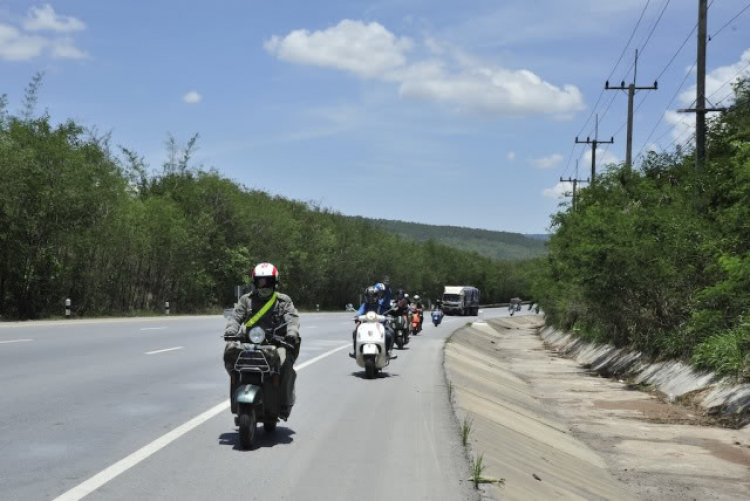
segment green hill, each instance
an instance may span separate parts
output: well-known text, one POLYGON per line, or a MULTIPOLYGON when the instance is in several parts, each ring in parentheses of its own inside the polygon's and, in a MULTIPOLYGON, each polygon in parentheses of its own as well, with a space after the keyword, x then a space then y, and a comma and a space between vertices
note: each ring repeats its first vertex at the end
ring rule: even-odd
POLYGON ((460 250, 473 251, 492 258, 507 260, 521 260, 534 258, 546 254, 545 241, 540 239, 516 233, 451 226, 439 226, 408 222, 355 217, 354 219, 362 219, 381 227, 386 230, 408 239, 420 242, 431 240, 460 250))

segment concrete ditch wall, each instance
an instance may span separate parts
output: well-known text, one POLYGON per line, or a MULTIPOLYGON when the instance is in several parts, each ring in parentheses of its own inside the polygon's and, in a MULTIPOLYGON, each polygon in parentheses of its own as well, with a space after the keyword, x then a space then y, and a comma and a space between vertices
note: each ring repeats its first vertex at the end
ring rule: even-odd
POLYGON ((689 394, 693 397, 693 401, 710 414, 728 418, 749 417, 740 421, 746 424, 750 418, 750 383, 739 384, 728 378, 722 378, 711 372, 698 370, 691 366, 678 361, 672 361, 649 363, 642 353, 617 348, 611 345, 599 345, 580 339, 569 333, 563 332, 550 327, 544 327, 538 334, 547 345, 589 367, 600 374, 633 378, 635 383, 650 385, 667 395, 669 401, 689 394))

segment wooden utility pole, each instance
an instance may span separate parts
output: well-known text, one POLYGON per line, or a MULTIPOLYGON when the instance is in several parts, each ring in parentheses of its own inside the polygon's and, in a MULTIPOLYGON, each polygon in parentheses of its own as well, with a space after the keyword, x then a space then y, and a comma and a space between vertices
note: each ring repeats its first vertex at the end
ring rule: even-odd
POLYGON ((576 174, 575 178, 571 178, 565 179, 560 176, 560 183, 573 183, 572 200, 572 206, 574 212, 577 207, 577 189, 578 183, 586 182, 590 182, 589 179, 584 180, 582 179, 578 179, 578 160, 576 160, 576 169, 575 174, 576 174))
POLYGON ((707 20, 708 0, 699 0, 698 25, 697 58, 697 83, 696 106, 696 144, 695 167, 697 173, 702 172, 705 158, 705 134, 706 130, 705 117, 706 116, 705 103, 706 57, 707 33, 707 20))
POLYGON ((695 157, 695 168, 696 174, 700 174, 703 170, 705 162, 706 130, 706 112, 718 112, 725 111, 725 108, 713 107, 707 109, 706 105, 705 84, 706 80, 707 40, 707 22, 708 0, 699 0, 698 19, 697 61, 696 65, 697 71, 696 94, 695 108, 681 109, 677 112, 696 114, 696 125, 695 138, 696 142, 695 157))
POLYGON ((638 58, 638 51, 636 48, 635 55, 633 82, 626 87, 624 80, 619 87, 611 87, 608 80, 605 84, 605 90, 615 90, 628 91, 628 110, 627 133, 626 168, 628 170, 632 169, 633 134, 634 99, 636 91, 643 90, 658 90, 658 82, 655 81, 653 86, 647 87, 639 87, 636 85, 638 58))
POLYGON ((596 172, 596 150, 599 144, 614 144, 614 140, 613 136, 609 141, 602 141, 598 140, 598 113, 596 116, 595 137, 592 141, 588 136, 585 141, 580 141, 576 136, 575 141, 576 144, 590 144, 592 147, 592 157, 591 172, 590 183, 592 186, 595 184, 596 172))

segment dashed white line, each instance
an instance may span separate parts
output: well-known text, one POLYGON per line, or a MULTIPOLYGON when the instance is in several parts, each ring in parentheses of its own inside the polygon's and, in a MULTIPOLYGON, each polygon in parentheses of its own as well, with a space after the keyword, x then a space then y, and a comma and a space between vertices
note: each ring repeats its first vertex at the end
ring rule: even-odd
POLYGON ((145 351, 145 355, 152 355, 167 352, 179 350, 183 349, 185 347, 180 346, 176 347, 175 347, 157 350, 146 352, 145 351))
POLYGON ((35 340, 31 339, 14 339, 16 340, 12 340, 0 341, 0 344, 21 343, 24 342, 31 342, 35 340))
MULTIPOLYGON (((230 400, 225 401, 213 407, 143 447, 137 451, 114 464, 56 498, 52 501, 79 501, 100 487, 149 457, 198 426, 230 407, 230 400)), ((349 342, 314 358, 295 366, 295 370, 299 371, 337 352, 350 347, 349 342)))
POLYGON ((139 329, 142 331, 151 330, 163 330, 167 328, 165 327, 145 327, 147 328, 143 328, 139 329))

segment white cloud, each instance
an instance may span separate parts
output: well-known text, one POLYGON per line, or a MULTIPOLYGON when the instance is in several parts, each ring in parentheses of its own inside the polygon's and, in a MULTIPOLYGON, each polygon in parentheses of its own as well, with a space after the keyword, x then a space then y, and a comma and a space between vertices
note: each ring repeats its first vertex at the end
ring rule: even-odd
POLYGON ((201 102, 202 100, 202 95, 197 92, 198 91, 192 90, 185 94, 182 99, 185 103, 192 104, 196 104, 201 102))
MULTIPOLYGON (((733 100, 733 94, 731 85, 741 79, 750 77, 750 48, 747 48, 741 56, 739 61, 731 65, 716 68, 706 75, 706 96, 711 102, 715 103, 729 94, 730 98, 725 103, 733 100)), ((682 103, 686 105, 691 105, 695 102, 697 93, 696 85, 693 85, 679 96, 682 103)))
POLYGON ((40 56, 45 53, 56 59, 83 59, 88 57, 87 53, 77 47, 74 40, 68 36, 60 38, 42 36, 32 33, 44 30, 65 33, 86 29, 83 22, 73 17, 57 15, 48 3, 41 8, 32 7, 29 11, 27 18, 22 23, 23 31, 17 27, 8 24, 0 23, 0 60, 13 61, 26 61, 40 56))
POLYGON ((52 56, 56 58, 67 59, 84 59, 88 57, 88 54, 75 46, 74 41, 70 38, 61 38, 53 41, 51 45, 52 56))
POLYGON ((557 199, 563 198, 572 194, 572 186, 568 183, 564 183, 559 182, 555 186, 551 188, 547 188, 543 190, 542 195, 545 197, 557 199))
POLYGON ((453 106, 461 110, 499 115, 521 115, 531 113, 539 114, 550 113, 558 115, 583 109, 583 97, 576 87, 568 85, 560 88, 546 82, 528 70, 511 70, 486 66, 479 66, 456 72, 449 72, 443 64, 431 67, 427 73, 414 73, 402 82, 399 90, 401 95, 453 106))
POLYGON ((275 36, 265 42, 264 46, 268 53, 287 62, 333 68, 350 72, 362 78, 377 79, 398 84, 400 96, 438 103, 460 111, 497 115, 551 114, 556 117, 569 118, 571 113, 584 109, 582 93, 575 86, 567 85, 560 87, 547 82, 529 70, 515 70, 494 66, 456 49, 448 50, 448 46, 428 37, 424 43, 434 55, 429 59, 409 62, 407 55, 413 47, 411 39, 404 37, 399 38, 378 23, 366 24, 360 21, 344 20, 337 25, 322 31, 297 30, 282 38, 275 36))
POLYGON ((42 37, 24 35, 15 27, 4 24, 0 24, 0 58, 9 61, 21 61, 31 59, 40 55, 45 47, 49 46, 49 41, 42 37))
MULTIPOLYGON (((731 65, 719 67, 706 74, 706 95, 708 100, 707 105, 716 104, 723 99, 722 105, 729 105, 735 100, 731 85, 741 79, 750 77, 750 48, 744 51, 739 61, 731 65)), ((665 122, 674 126, 671 132, 671 139, 678 144, 688 147, 694 145, 695 121, 695 115, 691 113, 684 113, 670 110, 664 113, 665 122)), ((680 95, 679 99, 684 107, 694 107, 698 88, 694 85, 680 95)), ((716 113, 707 113, 708 118, 718 115, 716 113)))
POLYGON ((512 161, 514 161, 516 158, 516 153, 513 151, 511 151, 507 153, 507 160, 512 161))
POLYGON ((551 169, 557 167, 563 160, 563 155, 555 153, 549 156, 536 159, 530 159, 527 161, 529 165, 535 168, 540 169, 551 169))
POLYGON ((375 78, 405 65, 406 61, 405 53, 413 47, 411 39, 404 37, 398 38, 377 22, 366 23, 346 19, 337 25, 321 31, 295 30, 282 38, 274 36, 263 44, 266 51, 284 61, 300 64, 334 68, 350 72, 365 78, 375 78))
POLYGON ((69 33, 84 30, 86 26, 82 21, 74 17, 58 15, 50 4, 46 4, 40 8, 38 7, 31 7, 26 18, 23 23, 23 28, 28 31, 52 31, 60 33, 69 33))
MULTIPOLYGON (((597 169, 612 164, 618 164, 623 163, 621 159, 606 148, 599 147, 597 150, 597 169)), ((591 149, 589 147, 585 152, 579 164, 581 172, 589 172, 591 163, 592 155, 591 149)))

